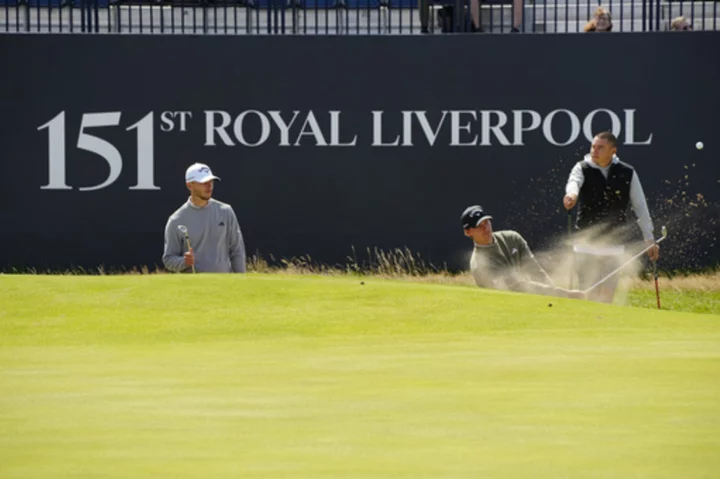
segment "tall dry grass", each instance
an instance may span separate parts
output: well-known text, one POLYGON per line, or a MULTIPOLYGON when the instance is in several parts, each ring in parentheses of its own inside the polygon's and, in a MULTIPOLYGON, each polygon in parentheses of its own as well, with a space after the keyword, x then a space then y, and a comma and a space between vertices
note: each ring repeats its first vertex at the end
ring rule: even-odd
POLYGON ((366 248, 364 260, 359 260, 353 249, 353 256, 347 257, 344 264, 330 265, 314 262, 310 256, 303 256, 295 258, 275 260, 275 258, 266 259, 258 252, 248 258, 248 271, 253 272, 273 274, 318 275, 351 275, 398 279, 409 279, 422 282, 455 283, 472 283, 472 279, 464 277, 463 273, 453 273, 444 265, 440 267, 434 265, 406 248, 387 251, 376 248, 366 248))
MULTIPOLYGON (((716 270, 715 271, 696 273, 690 273, 676 276, 660 275, 658 280, 661 288, 681 291, 720 292, 720 271, 716 270)), ((654 287, 654 278, 650 277, 637 277, 629 279, 629 288, 643 288, 654 287)))
MULTIPOLYGON (((445 266, 439 267, 427 262, 407 249, 398 249, 387 252, 376 249, 366 249, 368 260, 359 263, 355 256, 349 257, 347 264, 331 266, 314 263, 310 257, 304 257, 280 260, 279 265, 271 266, 258 252, 248 260, 248 270, 253 272, 283 274, 344 275, 349 274, 415 282, 444 284, 475 285, 474 281, 469 271, 450 272, 445 266)), ((689 290, 707 292, 720 292, 720 269, 714 268, 701 272, 691 272, 663 271, 658 274, 661 287, 679 291, 689 290)), ((653 287, 654 277, 647 271, 642 271, 638 275, 624 278, 624 282, 629 289, 653 287)), ((563 278, 554 278, 558 285, 563 285, 563 278)))
MULTIPOLYGON (((376 248, 367 248, 365 252, 365 259, 359 260, 354 249, 352 256, 348 256, 344 264, 329 265, 315 261, 309 256, 276 259, 272 256, 265 258, 258 252, 248 257, 247 266, 249 272, 290 275, 312 275, 345 276, 350 275, 427 283, 469 285, 475 284, 469 271, 450 271, 446 265, 437 266, 425 260, 407 248, 387 251, 376 248)), ((720 292, 720 268, 714 268, 703 272, 674 272, 662 271, 659 280, 662 288, 683 291, 720 292)), ((168 273, 161 267, 157 266, 153 269, 147 266, 137 267, 120 270, 109 270, 101 266, 94 269, 77 268, 64 271, 54 271, 33 269, 8 271, 4 273, 51 275, 111 275, 124 274, 135 275, 164 274, 168 273)), ((637 275, 623 279, 629 289, 652 287, 653 277, 646 269, 637 275)), ((563 280, 556 278, 558 285, 564 286, 563 280)))

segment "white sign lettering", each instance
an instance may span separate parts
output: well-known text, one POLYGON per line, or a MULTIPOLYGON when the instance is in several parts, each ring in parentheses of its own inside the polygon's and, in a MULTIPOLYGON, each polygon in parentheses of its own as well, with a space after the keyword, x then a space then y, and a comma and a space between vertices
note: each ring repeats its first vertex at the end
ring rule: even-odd
MULTIPOLYGON (((638 129, 637 109, 615 110, 600 108, 581 113, 565 108, 558 108, 547 112, 526 109, 508 110, 416 110, 355 112, 302 110, 263 110, 251 109, 232 112, 223 110, 148 112, 138 121, 123 128, 126 132, 135 131, 136 184, 126 186, 132 190, 159 190, 154 181, 154 152, 158 134, 173 133, 187 135, 198 129, 193 123, 203 119, 205 125, 195 135, 203 134, 202 145, 206 147, 256 148, 266 146, 287 148, 368 147, 390 148, 487 147, 521 147, 541 141, 557 147, 566 147, 580 141, 590 143, 594 134, 601 130, 611 130, 625 146, 651 146, 654 133, 638 129), (371 128, 356 131, 359 124, 371 128)), ((120 127, 124 114, 120 111, 85 113, 69 120, 66 111, 62 111, 37 128, 39 132, 47 129, 48 149, 48 182, 40 189, 92 191, 104 189, 118 182, 124 167, 122 155, 130 155, 129 151, 120 152, 117 145, 100 135, 110 129, 120 127), (68 163, 73 161, 77 151, 89 152, 106 163, 108 173, 95 184, 78 186, 68 179, 68 163), (76 135, 77 139, 67 143, 67 135, 76 135), (76 131, 66 125, 76 120, 76 131)))
MULTIPOLYGON (((114 183, 119 177, 123 168, 123 160, 117 147, 89 130, 104 127, 115 127, 120 125, 121 112, 105 112, 103 113, 86 113, 81 116, 76 148, 92 153, 106 162, 110 171, 104 181, 96 185, 79 187, 79 191, 93 191, 103 189, 114 183)), ((67 163, 66 132, 66 116, 64 110, 48 122, 36 129, 41 130, 48 129, 48 183, 40 188, 51 190, 70 190, 74 187, 67 185, 66 174, 67 163)), ((154 146, 153 125, 153 115, 151 111, 136 123, 126 128, 126 131, 137 130, 137 184, 128 188, 132 190, 158 190, 154 183, 153 150, 154 146)))

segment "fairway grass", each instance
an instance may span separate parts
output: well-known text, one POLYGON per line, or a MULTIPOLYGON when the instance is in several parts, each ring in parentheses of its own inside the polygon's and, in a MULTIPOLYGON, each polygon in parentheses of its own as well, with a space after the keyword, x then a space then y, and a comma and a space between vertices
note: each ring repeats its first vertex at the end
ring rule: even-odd
POLYGON ((244 275, 0 276, 0 478, 415 478, 715 478, 720 470, 720 315, 596 304, 589 302, 484 290, 467 285, 418 283, 371 278, 252 274, 244 275))

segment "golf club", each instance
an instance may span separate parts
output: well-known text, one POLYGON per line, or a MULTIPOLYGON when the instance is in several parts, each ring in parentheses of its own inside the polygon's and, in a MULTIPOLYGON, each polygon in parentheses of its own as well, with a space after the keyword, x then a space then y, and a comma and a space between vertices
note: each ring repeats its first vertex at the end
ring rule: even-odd
POLYGON ((598 286, 603 283, 616 274, 628 265, 650 249, 664 240, 667 236, 667 230, 666 226, 662 226, 661 231, 661 237, 652 244, 646 247, 630 259, 617 268, 607 275, 602 279, 592 286, 583 291, 586 293, 586 294, 598 286))
MULTIPOLYGON (((186 239, 187 245, 189 251, 192 249, 191 246, 189 237, 188 232, 188 228, 184 225, 178 225, 178 229, 183 233, 186 239)), ((192 268, 192 272, 195 273, 195 266, 193 263, 192 268)))

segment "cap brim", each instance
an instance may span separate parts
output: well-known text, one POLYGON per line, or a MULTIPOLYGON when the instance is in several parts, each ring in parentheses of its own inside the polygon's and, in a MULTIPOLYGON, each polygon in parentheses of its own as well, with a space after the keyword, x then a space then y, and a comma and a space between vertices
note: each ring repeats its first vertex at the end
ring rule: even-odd
POLYGON ((493 217, 489 215, 486 215, 482 217, 476 222, 475 227, 476 227, 481 223, 486 220, 491 219, 493 219, 493 217))
POLYGON ((221 180, 220 178, 214 175, 208 175, 199 179, 191 180, 199 183, 205 183, 212 180, 221 180))
POLYGON ((472 223, 466 224, 464 226, 465 229, 477 227, 481 222, 487 219, 492 219, 492 216, 488 215, 485 215, 476 221, 474 225, 472 223))

